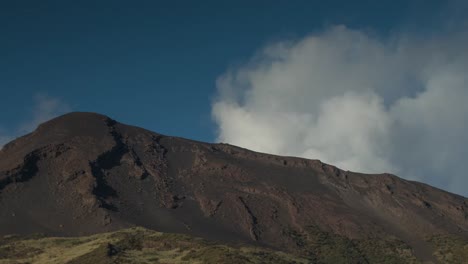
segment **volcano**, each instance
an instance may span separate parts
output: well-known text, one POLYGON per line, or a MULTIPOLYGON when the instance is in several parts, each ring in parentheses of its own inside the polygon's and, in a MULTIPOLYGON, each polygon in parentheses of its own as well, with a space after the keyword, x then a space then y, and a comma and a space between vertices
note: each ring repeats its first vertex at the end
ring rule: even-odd
POLYGON ((440 245, 433 243, 435 238, 450 237, 462 241, 468 240, 468 199, 418 182, 409 181, 390 174, 365 174, 348 171, 314 160, 265 154, 226 144, 212 144, 163 135, 140 128, 122 124, 102 114, 75 112, 64 115, 42 124, 33 132, 8 143, 0 152, 0 235, 13 234, 26 235, 39 232, 54 236, 81 236, 113 231, 137 226, 161 232, 186 234, 225 243, 241 243, 315 256, 320 241, 330 241, 331 250, 340 250, 338 243, 351 243, 345 249, 356 247, 363 260, 367 254, 361 245, 389 248, 399 247, 420 261, 437 261, 434 255, 440 245))

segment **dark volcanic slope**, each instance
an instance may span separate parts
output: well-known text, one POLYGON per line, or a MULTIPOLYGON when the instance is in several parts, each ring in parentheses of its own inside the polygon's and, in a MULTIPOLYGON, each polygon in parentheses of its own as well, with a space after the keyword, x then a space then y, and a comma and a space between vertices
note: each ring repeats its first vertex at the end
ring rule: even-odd
POLYGON ((419 183, 404 180, 390 174, 368 175, 343 171, 319 161, 262 154, 224 144, 209 144, 160 135, 140 128, 124 125, 102 115, 87 113, 71 113, 43 124, 35 131, 6 145, 0 152, 0 234, 43 232, 58 235, 80 235, 137 225, 165 232, 179 232, 229 241, 244 241, 291 249, 301 246, 296 238, 312 227, 351 238, 400 238, 422 254, 429 250, 424 241, 429 236, 452 233, 467 238, 468 224, 468 199, 419 183))

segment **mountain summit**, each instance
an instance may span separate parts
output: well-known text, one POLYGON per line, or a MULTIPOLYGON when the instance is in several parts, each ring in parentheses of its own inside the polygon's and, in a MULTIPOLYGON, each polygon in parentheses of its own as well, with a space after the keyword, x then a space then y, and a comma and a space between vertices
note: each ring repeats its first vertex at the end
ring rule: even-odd
POLYGON ((27 234, 41 232, 53 235, 86 235, 138 226, 163 232, 182 233, 229 243, 245 243, 307 254, 316 254, 307 250, 325 239, 350 243, 345 250, 361 242, 399 250, 403 248, 420 260, 432 261, 436 248, 432 242, 436 237, 455 237, 468 240, 468 199, 421 183, 405 180, 390 174, 371 175, 345 171, 319 161, 292 157, 284 157, 259 153, 226 144, 211 144, 158 134, 141 128, 125 125, 103 115, 77 112, 64 115, 40 125, 34 132, 10 142, 0 152, 0 234, 27 234))

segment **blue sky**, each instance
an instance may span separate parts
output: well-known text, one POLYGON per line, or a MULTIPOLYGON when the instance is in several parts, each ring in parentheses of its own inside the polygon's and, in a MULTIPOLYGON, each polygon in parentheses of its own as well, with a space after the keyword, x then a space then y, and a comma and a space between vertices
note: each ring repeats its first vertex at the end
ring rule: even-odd
POLYGON ((286 1, 48 1, 1 1, 0 6, 0 87, 1 91, 0 126, 5 133, 16 134, 19 124, 30 120, 36 106, 35 97, 41 95, 58 98, 68 105, 71 110, 100 112, 125 122, 145 127, 162 133, 181 136, 205 141, 214 141, 216 128, 211 119, 211 102, 216 92, 215 81, 228 67, 244 62, 261 47, 278 39, 299 38, 311 32, 321 30, 328 25, 344 24, 350 27, 369 29, 380 35, 402 28, 413 30, 425 30, 444 7, 444 1, 286 1))
POLYGON ((263 152, 319 159, 346 169, 368 172, 391 172, 408 179, 422 181, 450 191, 466 195, 468 163, 468 108, 465 100, 468 96, 468 80, 465 76, 468 65, 468 23, 465 17, 468 5, 464 0, 434 1, 413 0, 377 1, 301 1, 120 1, 116 0, 98 1, 1 1, 0 9, 0 145, 20 135, 31 131, 40 122, 69 111, 88 111, 106 114, 121 122, 139 126, 164 134, 211 142, 226 142, 263 152))

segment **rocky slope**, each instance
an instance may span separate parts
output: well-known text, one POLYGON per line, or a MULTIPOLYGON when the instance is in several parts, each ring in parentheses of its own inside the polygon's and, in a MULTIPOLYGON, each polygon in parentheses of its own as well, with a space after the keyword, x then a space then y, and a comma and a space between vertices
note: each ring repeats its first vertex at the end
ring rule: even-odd
MULTIPOLYGON (((395 243, 402 244, 394 249, 402 250, 408 246, 410 253, 423 261, 437 261, 433 254, 436 250, 431 239, 442 236, 454 236, 463 240, 468 238, 468 199, 421 183, 404 180, 389 174, 370 175, 344 171, 316 160, 268 155, 225 144, 210 144, 162 135, 136 127, 121 124, 105 116, 91 113, 70 113, 40 125, 37 130, 6 145, 0 152, 0 234, 43 232, 52 235, 86 235, 134 226, 140 226, 164 232, 183 233, 226 242, 242 242, 290 251, 311 257, 318 236, 323 234, 346 241, 356 245, 354 241, 383 243, 382 247, 392 248, 395 243)), ((360 247, 356 247, 356 254, 365 256, 360 247)))

